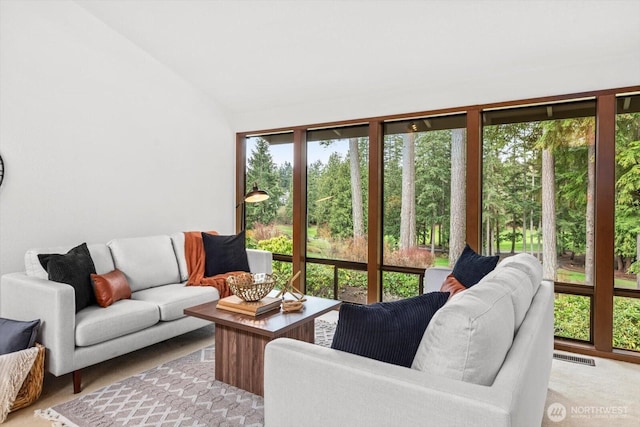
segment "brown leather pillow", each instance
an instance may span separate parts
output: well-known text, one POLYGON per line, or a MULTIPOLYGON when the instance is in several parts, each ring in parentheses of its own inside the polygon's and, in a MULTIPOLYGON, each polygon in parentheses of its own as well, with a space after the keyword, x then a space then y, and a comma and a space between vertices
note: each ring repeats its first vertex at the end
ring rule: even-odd
POLYGON ((450 292, 449 300, 453 295, 459 292, 466 290, 467 288, 452 275, 454 274, 449 274, 443 283, 440 289, 441 292, 450 292))
POLYGON ((124 299, 129 299, 131 296, 131 289, 125 276, 120 270, 116 269, 103 275, 91 274, 91 279, 98 304, 102 307, 107 307, 117 301, 124 299))

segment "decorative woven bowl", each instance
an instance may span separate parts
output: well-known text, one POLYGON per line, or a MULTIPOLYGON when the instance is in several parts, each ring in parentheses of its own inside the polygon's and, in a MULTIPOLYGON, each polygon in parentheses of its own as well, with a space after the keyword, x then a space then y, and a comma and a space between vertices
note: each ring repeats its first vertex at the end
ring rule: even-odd
POLYGON ((245 301, 251 302, 254 301, 258 301, 265 297, 275 287, 275 279, 273 275, 265 273, 257 273, 255 274, 247 273, 231 276, 225 280, 234 294, 245 301))

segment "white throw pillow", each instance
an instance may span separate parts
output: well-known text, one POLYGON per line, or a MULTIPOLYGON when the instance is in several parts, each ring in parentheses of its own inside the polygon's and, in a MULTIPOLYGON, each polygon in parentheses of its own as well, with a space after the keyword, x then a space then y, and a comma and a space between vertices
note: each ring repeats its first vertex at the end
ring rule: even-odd
POLYGON ((535 295, 542 280, 542 266, 539 260, 532 255, 525 253, 520 253, 503 259, 498 265, 497 268, 508 266, 522 271, 529 276, 532 286, 532 295, 535 295))
POLYGON ((513 342, 514 330, 514 308, 508 289, 489 281, 484 281, 456 295, 434 315, 426 330, 412 364, 412 368, 432 374, 482 385, 492 384, 513 342))
POLYGON ((498 266, 494 271, 490 273, 479 283, 475 286, 481 285, 484 286, 490 284, 504 288, 511 298, 514 311, 514 335, 515 335, 526 315, 534 295, 532 289, 531 278, 524 272, 515 268, 512 265, 498 266))

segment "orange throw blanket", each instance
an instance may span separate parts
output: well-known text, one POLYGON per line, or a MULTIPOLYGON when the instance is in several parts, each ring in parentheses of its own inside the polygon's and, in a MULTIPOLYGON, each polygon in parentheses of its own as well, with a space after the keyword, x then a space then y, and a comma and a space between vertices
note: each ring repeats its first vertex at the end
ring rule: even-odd
MULTIPOLYGON (((239 274, 244 272, 231 272, 209 277, 204 277, 205 267, 205 252, 201 232, 192 231, 190 232, 184 232, 185 238, 185 255, 189 277, 187 282, 187 286, 212 286, 218 289, 221 298, 233 295, 226 281, 226 278, 233 275, 239 274)), ((214 231, 209 231, 208 234, 217 235, 218 233, 214 231)))

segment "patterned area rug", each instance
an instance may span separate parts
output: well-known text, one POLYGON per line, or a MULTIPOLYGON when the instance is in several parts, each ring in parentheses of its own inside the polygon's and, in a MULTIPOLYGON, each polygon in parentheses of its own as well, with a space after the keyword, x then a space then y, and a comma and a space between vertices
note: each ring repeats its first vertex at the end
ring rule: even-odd
MULTIPOLYGON (((44 411, 38 415, 53 421, 55 426, 83 427, 112 426, 264 426, 263 398, 259 396, 221 382, 214 379, 214 347, 210 346, 183 357, 115 383, 79 398, 55 406, 44 411)), ((315 320, 316 344, 330 346, 336 323, 315 320)))

